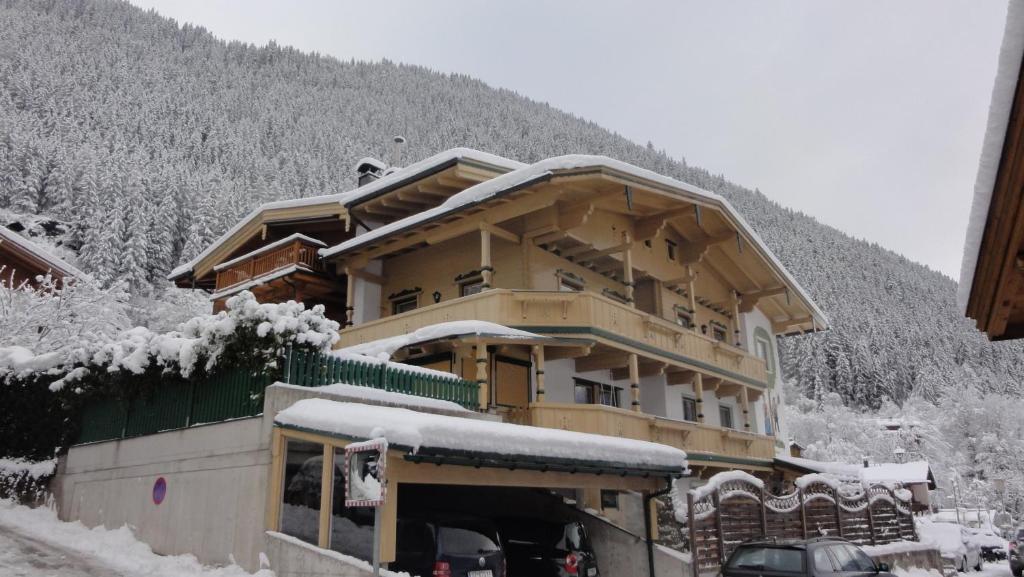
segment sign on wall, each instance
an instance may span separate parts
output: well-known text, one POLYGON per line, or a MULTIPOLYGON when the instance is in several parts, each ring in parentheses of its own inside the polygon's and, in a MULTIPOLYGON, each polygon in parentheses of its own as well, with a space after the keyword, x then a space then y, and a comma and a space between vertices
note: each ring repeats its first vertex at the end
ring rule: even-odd
POLYGON ((379 507, 384 504, 386 497, 386 469, 387 439, 375 439, 369 441, 350 444, 345 449, 345 507, 379 507))
POLYGON ((159 477, 155 482, 152 489, 152 500, 155 505, 160 505, 166 497, 167 487, 166 481, 163 477, 159 477))

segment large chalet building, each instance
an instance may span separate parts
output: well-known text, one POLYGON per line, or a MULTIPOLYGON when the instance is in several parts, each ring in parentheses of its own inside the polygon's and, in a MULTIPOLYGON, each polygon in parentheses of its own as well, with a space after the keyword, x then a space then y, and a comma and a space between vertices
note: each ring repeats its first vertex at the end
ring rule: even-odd
POLYGON ((346 193, 263 204, 195 258, 171 272, 175 284, 209 291, 215 310, 238 291, 250 290, 262 301, 294 300, 325 305, 328 315, 342 324, 340 348, 454 373, 480 383, 479 410, 510 422, 653 441, 684 449, 697 477, 735 468, 766 476, 771 472, 779 425, 775 389, 780 379, 775 336, 826 329, 827 319, 733 207, 720 196, 641 168, 601 156, 564 156, 526 164, 469 149, 452 149, 398 170, 366 158, 357 165, 360 187, 346 193))

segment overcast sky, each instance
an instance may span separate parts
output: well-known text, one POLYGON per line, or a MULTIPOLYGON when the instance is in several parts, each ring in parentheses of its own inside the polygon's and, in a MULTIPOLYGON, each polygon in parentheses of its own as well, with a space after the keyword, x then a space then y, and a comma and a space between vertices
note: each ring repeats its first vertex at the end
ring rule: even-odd
POLYGON ((467 74, 594 121, 639 143, 650 141, 673 156, 718 173, 855 236, 871 240, 958 279, 964 235, 1006 12, 1006 0, 802 1, 527 2, 378 2, 211 0, 131 0, 177 20, 202 25, 219 37, 263 44, 268 40, 345 59, 390 60, 467 74))

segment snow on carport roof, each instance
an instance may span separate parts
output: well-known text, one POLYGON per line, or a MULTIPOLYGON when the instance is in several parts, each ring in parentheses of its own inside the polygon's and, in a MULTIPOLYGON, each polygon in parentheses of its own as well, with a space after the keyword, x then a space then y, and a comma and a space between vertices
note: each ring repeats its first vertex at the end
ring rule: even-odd
POLYGON ((385 438, 391 447, 401 447, 413 453, 450 453, 464 455, 495 455, 534 460, 538 462, 553 461, 577 463, 581 466, 606 465, 610 468, 629 468, 679 475, 687 468, 686 453, 676 448, 650 442, 599 435, 426 413, 400 408, 376 406, 319 399, 302 399, 276 415, 275 424, 357 440, 385 438))
POLYGON ((442 166, 461 160, 469 160, 511 170, 527 166, 517 161, 492 154, 468 148, 452 148, 397 170, 369 184, 341 193, 270 202, 261 205, 252 211, 191 260, 176 267, 167 277, 172 280, 190 272, 198 263, 207 257, 217 248, 266 211, 271 210, 335 203, 346 207, 350 207, 389 188, 442 166))
POLYGON ((353 251, 386 237, 418 226, 501 195, 552 178, 556 172, 572 170, 606 168, 689 194, 720 207, 745 235, 750 239, 789 286, 793 287, 822 327, 828 328, 827 318, 801 286, 789 273, 760 237, 727 200, 719 195, 692 185, 622 161, 603 156, 581 155, 566 155, 542 160, 480 183, 450 197, 440 205, 378 228, 329 248, 319 250, 325 258, 353 251))
POLYGON ((1001 159, 1004 141, 1008 127, 1024 51, 1024 2, 1009 2, 1006 24, 995 77, 985 136, 983 142, 971 209, 968 221, 957 299, 961 311, 965 313, 972 288, 992 196, 1001 159))

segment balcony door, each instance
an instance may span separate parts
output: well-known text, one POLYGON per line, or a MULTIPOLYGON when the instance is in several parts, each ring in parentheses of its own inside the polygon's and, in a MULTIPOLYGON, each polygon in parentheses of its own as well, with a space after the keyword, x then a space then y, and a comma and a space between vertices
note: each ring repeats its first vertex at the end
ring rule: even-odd
POLYGON ((530 399, 530 363, 524 360, 501 356, 495 356, 495 376, 494 380, 495 404, 501 406, 523 408, 528 406, 530 399))

